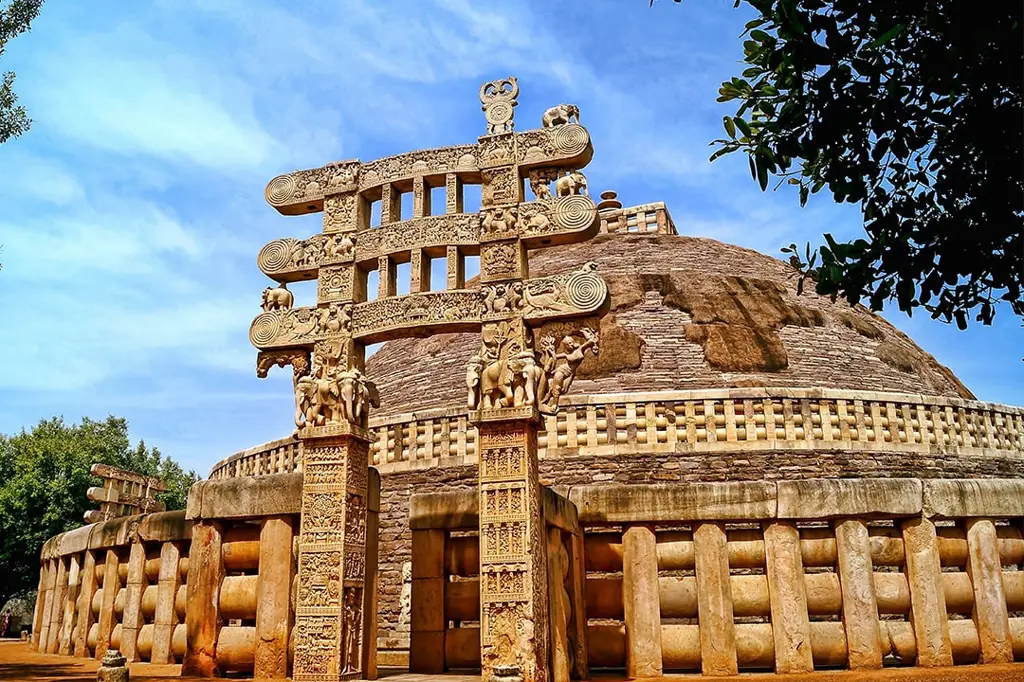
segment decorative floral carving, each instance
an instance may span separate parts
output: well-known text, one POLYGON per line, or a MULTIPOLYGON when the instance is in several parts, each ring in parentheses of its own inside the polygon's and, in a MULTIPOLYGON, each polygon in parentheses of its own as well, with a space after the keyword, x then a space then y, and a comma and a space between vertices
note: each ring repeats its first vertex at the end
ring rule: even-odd
POLYGON ((256 317, 250 326, 250 340, 253 345, 262 350, 311 344, 316 323, 315 309, 304 307, 287 310, 276 310, 265 312, 256 317))
POLYGON ((514 278, 520 275, 519 246, 513 242, 496 243, 486 244, 481 247, 481 273, 483 278, 490 279, 514 278))
POLYGON ((387 157, 362 165, 362 171, 359 181, 360 192, 385 183, 409 178, 418 175, 434 175, 461 170, 466 171, 473 171, 477 169, 476 153, 478 145, 461 145, 418 151, 387 157))

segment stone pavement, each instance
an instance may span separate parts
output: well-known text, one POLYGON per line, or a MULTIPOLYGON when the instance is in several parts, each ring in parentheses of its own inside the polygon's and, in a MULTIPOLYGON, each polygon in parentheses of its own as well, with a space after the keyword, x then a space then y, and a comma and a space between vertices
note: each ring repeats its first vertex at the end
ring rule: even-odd
MULTIPOLYGON (((703 682, 863 682, 880 682, 893 680, 915 682, 1024 682, 1024 665, 1019 664, 991 666, 961 666, 939 670, 918 668, 903 668, 857 673, 846 671, 822 672, 798 675, 744 674, 734 677, 705 677, 698 675, 672 675, 661 679, 670 680, 699 680, 703 682)), ((0 641, 0 680, 16 682, 94 682, 99 661, 36 653, 19 640, 0 641)), ((132 682, 164 682, 169 679, 196 681, 202 678, 180 677, 180 665, 157 665, 134 663, 130 669, 132 682)), ((381 678, 393 682, 474 682, 479 679, 479 675, 425 675, 385 669, 381 671, 381 678)), ((624 678, 621 673, 604 673, 591 676, 592 680, 603 682, 621 682, 624 678)))

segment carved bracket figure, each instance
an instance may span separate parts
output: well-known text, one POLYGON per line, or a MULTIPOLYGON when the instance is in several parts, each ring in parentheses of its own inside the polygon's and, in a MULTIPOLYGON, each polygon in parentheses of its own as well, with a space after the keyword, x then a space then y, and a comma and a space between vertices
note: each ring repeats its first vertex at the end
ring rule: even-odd
POLYGON ((277 287, 267 287, 263 292, 261 306, 266 313, 273 310, 287 310, 292 308, 295 298, 284 283, 277 287))
POLYGON ((579 123, 579 110, 576 104, 560 104, 546 110, 542 117, 542 127, 548 128, 560 125, 566 125, 570 123, 579 123))
POLYGON ((553 414, 557 412, 559 398, 570 390, 577 371, 584 358, 587 351, 592 351, 596 357, 599 350, 597 333, 589 327, 584 327, 580 331, 565 335, 557 345, 553 337, 545 337, 541 343, 541 365, 540 384, 537 389, 538 409, 544 414, 553 414))
POLYGON ((562 197, 574 195, 582 195, 587 196, 587 180, 583 173, 577 171, 573 171, 568 174, 555 180, 556 193, 558 197, 562 197))

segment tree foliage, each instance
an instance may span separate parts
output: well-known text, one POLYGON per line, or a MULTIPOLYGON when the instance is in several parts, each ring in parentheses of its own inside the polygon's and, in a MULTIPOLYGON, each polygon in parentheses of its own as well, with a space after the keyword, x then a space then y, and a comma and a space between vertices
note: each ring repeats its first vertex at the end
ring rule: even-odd
POLYGON ((818 292, 856 302, 866 298, 876 311, 892 299, 908 314, 922 306, 933 316, 966 327, 969 315, 990 324, 1000 299, 1024 317, 1024 143, 1022 11, 1021 2, 969 3, 958 0, 735 0, 750 6, 759 15, 746 25, 742 73, 721 84, 719 102, 738 102, 736 115, 723 118, 727 137, 716 141, 712 160, 736 151, 747 153, 752 177, 766 190, 772 177, 796 186, 801 205, 826 186, 836 201, 859 204, 867 237, 844 243, 826 233, 824 245, 800 255, 795 244, 784 250, 791 262, 814 281, 818 292))
POLYGON ((177 463, 141 442, 133 448, 129 440, 126 420, 110 416, 104 422, 85 419, 79 424, 68 425, 60 417, 42 421, 29 432, 24 431, 14 436, 0 435, 0 566, 4 567, 5 579, 0 582, 0 607, 11 597, 21 596, 35 589, 38 581, 39 553, 43 542, 54 535, 81 526, 84 512, 96 506, 85 498, 87 488, 101 483, 88 472, 93 463, 105 463, 160 478, 168 485, 168 491, 158 496, 170 510, 184 508, 189 488, 198 478, 194 471, 184 472, 177 463))
MULTIPOLYGON (((16 74, 11 71, 0 73, 0 143, 19 136, 30 128, 32 121, 28 117, 25 108, 17 105, 17 97, 12 89, 16 74)), ((4 54, 7 42, 22 33, 29 30, 31 22, 37 17, 44 0, 10 0, 9 4, 0 4, 0 59, 4 54)))

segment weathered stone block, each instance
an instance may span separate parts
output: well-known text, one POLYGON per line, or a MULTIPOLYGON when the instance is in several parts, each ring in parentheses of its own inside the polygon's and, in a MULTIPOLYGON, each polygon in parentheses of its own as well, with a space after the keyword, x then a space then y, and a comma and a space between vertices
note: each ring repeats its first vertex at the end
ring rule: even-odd
POLYGON ((944 518, 972 517, 1005 517, 1024 516, 1024 480, 992 479, 973 479, 969 480, 926 480, 923 487, 924 511, 926 516, 944 518))
POLYGON ((907 516, 920 514, 922 507, 922 485, 919 479, 882 479, 863 478, 859 479, 819 479, 778 481, 778 517, 789 519, 822 519, 852 516, 867 517, 907 516))
POLYGON ((577 505, 580 523, 632 523, 697 520, 744 520, 774 518, 776 514, 776 487, 773 482, 696 483, 684 485, 661 484, 620 486, 582 486, 571 489, 569 499, 577 505))

